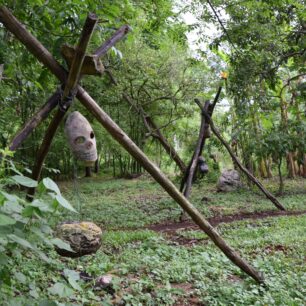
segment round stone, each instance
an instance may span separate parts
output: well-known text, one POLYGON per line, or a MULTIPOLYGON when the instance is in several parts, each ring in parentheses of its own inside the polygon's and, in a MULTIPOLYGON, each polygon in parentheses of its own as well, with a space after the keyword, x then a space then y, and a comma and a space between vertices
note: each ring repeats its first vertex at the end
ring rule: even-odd
POLYGON ((82 222, 72 221, 70 222, 65 222, 58 225, 56 229, 56 236, 65 242, 69 244, 71 248, 74 252, 63 249, 56 247, 56 252, 62 256, 71 257, 80 257, 84 255, 88 255, 97 252, 101 245, 102 229, 95 224, 91 222, 82 222))

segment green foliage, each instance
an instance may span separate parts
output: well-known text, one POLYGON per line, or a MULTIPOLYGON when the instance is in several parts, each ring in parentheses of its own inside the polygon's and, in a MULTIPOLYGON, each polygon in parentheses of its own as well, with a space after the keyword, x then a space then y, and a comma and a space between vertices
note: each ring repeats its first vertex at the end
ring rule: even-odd
MULTIPOLYGON (((0 259, 1 263, 0 274, 0 296, 7 292, 7 296, 1 301, 6 304, 9 300, 14 291, 22 290, 23 286, 31 286, 27 278, 22 272, 21 262, 25 256, 35 258, 43 261, 45 265, 51 265, 55 263, 46 253, 51 247, 56 246, 72 251, 69 245, 58 238, 53 239, 50 224, 50 219, 57 217, 62 213, 60 206, 75 212, 74 208, 65 199, 61 194, 55 182, 48 178, 46 178, 39 184, 31 179, 19 174, 6 178, 1 177, 0 194, 0 248, 1 254, 0 259), (27 187, 38 187, 39 195, 32 202, 28 202, 21 197, 16 191, 12 192, 11 189, 16 188, 16 184, 22 188, 27 187)), ((35 286, 32 287, 32 296, 37 295, 35 286)), ((2 161, 6 159, 3 155, 2 161)), ((10 170, 14 170, 13 166, 10 170)))

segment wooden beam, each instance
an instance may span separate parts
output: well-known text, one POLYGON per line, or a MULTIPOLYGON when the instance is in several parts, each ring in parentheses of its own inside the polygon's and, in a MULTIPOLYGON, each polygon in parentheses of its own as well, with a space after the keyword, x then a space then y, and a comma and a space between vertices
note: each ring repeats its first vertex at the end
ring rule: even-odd
POLYGON ((94 56, 101 57, 105 55, 110 48, 111 48, 119 41, 124 37, 126 36, 126 34, 132 29, 127 25, 123 25, 100 47, 94 52, 94 56))
POLYGON ((56 91, 47 101, 35 114, 21 129, 14 137, 11 141, 9 147, 10 151, 15 151, 28 136, 43 120, 47 118, 48 114, 57 106, 59 101, 60 101, 61 97, 60 91, 56 91))
MULTIPOLYGON (((138 161, 182 208, 190 215, 193 220, 210 238, 234 264, 239 267, 259 283, 263 283, 265 278, 258 272, 231 247, 229 246, 219 234, 201 214, 179 191, 175 186, 160 170, 154 163, 150 161, 147 157, 128 136, 120 128, 99 106, 83 88, 78 85, 77 97, 86 108, 93 113, 96 118, 101 124, 111 135, 116 141, 120 144, 138 161)), ((63 77, 62 75, 56 75, 63 73, 55 68, 56 74, 55 74, 59 79, 63 77)), ((0 20, 3 13, 3 6, 0 9, 0 20)), ((46 66, 53 69, 53 65, 47 64, 46 66)), ((42 44, 39 43, 36 47, 40 48, 42 44)), ((35 49, 35 44, 29 50, 35 49)), ((48 61, 45 56, 42 60, 48 61)), ((31 35, 26 31, 25 35, 31 35)), ((53 58, 52 63, 57 62, 53 58)), ((38 53, 36 49, 34 54, 38 53)))
MULTIPOLYGON (((74 92, 78 83, 82 66, 85 56, 86 49, 89 42, 95 26, 98 20, 97 15, 89 13, 88 15, 83 28, 80 39, 75 51, 74 58, 72 62, 71 67, 69 71, 67 82, 64 89, 60 107, 55 114, 50 123, 48 127, 45 135, 37 154, 36 162, 34 166, 32 174, 32 178, 37 181, 41 178, 40 177, 44 161, 47 155, 51 145, 53 139, 59 126, 71 104, 74 97, 74 92)), ((35 192, 35 188, 30 188, 28 192, 28 199, 33 199, 35 192)))
MULTIPOLYGON (((205 133, 207 129, 207 123, 204 116, 202 114, 201 119, 201 123, 198 140, 196 146, 191 162, 191 164, 189 168, 188 175, 184 192, 185 198, 189 198, 191 191, 192 184, 197 167, 199 157, 203 148, 205 136, 205 133)), ((210 102, 206 100, 204 107, 204 109, 208 109, 210 102)))
MULTIPOLYGON (((97 56, 91 55, 86 55, 82 66, 81 73, 83 75, 97 75, 101 76, 104 72, 104 67, 101 61, 97 56)), ((65 59, 67 63, 69 68, 70 68, 76 51, 74 47, 66 45, 61 46, 61 53, 62 55, 65 59)))

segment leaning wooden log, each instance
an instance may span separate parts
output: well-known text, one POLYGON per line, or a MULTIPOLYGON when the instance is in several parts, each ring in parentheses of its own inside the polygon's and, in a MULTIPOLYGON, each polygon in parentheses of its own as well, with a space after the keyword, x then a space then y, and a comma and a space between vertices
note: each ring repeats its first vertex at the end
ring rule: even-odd
MULTIPOLYGON (((212 104, 207 101, 203 107, 198 99, 193 100, 199 107, 201 111, 201 122, 199 135, 195 150, 191 159, 183 175, 180 185, 180 191, 184 193, 187 198, 190 196, 192 186, 196 173, 196 169, 198 164, 199 158, 202 154, 203 149, 205 145, 206 139, 210 137, 210 126, 202 112, 203 108, 209 115, 211 117, 217 102, 221 93, 222 87, 220 85, 218 89, 212 104)), ((184 221, 186 219, 186 215, 183 210, 180 216, 180 221, 184 221)))
MULTIPOLYGON (((160 170, 154 163, 150 161, 147 157, 136 145, 99 106, 81 86, 77 86, 77 97, 86 108, 93 113, 93 114, 105 129, 110 133, 112 137, 128 151, 155 179, 167 192, 191 217, 194 221, 210 238, 222 251, 230 260, 259 283, 263 283, 265 278, 258 272, 231 247, 229 246, 219 234, 201 214, 179 191, 175 186, 160 170)), ((45 62, 47 67, 60 79, 64 79, 66 74, 65 70, 58 64, 54 58, 50 58, 46 52, 46 50, 40 53, 42 45, 40 43, 33 45, 27 49, 37 55, 38 54, 40 61, 45 62)), ((18 34, 20 25, 23 30, 23 34, 27 36, 26 41, 33 36, 14 18, 10 18, 12 32, 13 35, 16 30, 18 34)), ((11 14, 6 8, 0 7, 0 21, 2 22, 2 16, 8 13, 11 14)))
POLYGON ((107 40, 102 46, 97 49, 94 53, 95 56, 100 57, 104 56, 108 51, 111 48, 127 34, 131 29, 128 25, 123 25, 125 26, 121 26, 112 36, 112 37, 107 40))
POLYGON ((246 175, 248 179, 258 187, 265 195, 278 209, 282 210, 286 210, 284 206, 263 186, 260 181, 249 172, 246 167, 244 167, 236 156, 233 152, 228 144, 219 132, 215 126, 212 119, 209 117, 210 126, 212 131, 224 146, 227 150, 233 160, 242 172, 246 175))
POLYGON ((47 101, 36 113, 22 128, 14 137, 11 141, 9 148, 11 151, 15 151, 28 136, 43 120, 47 118, 48 114, 57 106, 61 98, 61 94, 59 90, 58 89, 47 101))
POLYGON ((192 219, 212 240, 223 252, 229 259, 258 282, 263 283, 264 281, 263 276, 258 272, 233 249, 229 246, 219 234, 202 215, 179 191, 176 187, 161 171, 153 162, 149 160, 146 156, 137 146, 103 110, 99 106, 89 95, 85 90, 80 87, 76 97, 81 101, 81 102, 96 118, 118 143, 122 145, 152 176, 167 192, 189 215, 192 219))
MULTIPOLYGON (((42 143, 38 151, 36 161, 32 174, 32 178, 37 181, 41 178, 40 177, 44 161, 50 148, 52 141, 61 122, 70 106, 74 97, 74 92, 79 80, 82 66, 85 56, 86 49, 89 42, 95 26, 98 20, 97 16, 94 14, 88 14, 87 18, 84 25, 79 42, 76 48, 74 56, 68 76, 67 82, 64 89, 62 98, 61 103, 59 108, 52 119, 48 127, 42 143)), ((29 188, 27 199, 31 199, 35 193, 35 188, 29 188)))

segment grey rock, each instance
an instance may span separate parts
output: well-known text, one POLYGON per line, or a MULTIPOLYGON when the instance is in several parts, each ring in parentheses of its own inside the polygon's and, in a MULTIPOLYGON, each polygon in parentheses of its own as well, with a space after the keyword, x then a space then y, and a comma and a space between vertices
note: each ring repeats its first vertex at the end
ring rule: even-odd
POLYGON ((74 253, 67 250, 56 248, 57 253, 63 256, 70 257, 78 257, 95 253, 99 249, 101 245, 101 241, 102 231, 100 227, 91 222, 73 222, 67 222, 59 224, 56 229, 56 236, 64 241, 69 244, 74 253))
POLYGON ((217 184, 217 190, 219 191, 226 192, 230 192, 238 189, 242 187, 242 184, 240 178, 239 172, 235 170, 231 169, 223 170, 217 184))

